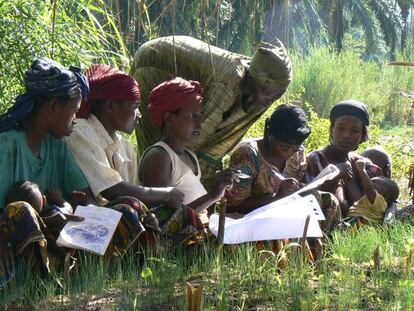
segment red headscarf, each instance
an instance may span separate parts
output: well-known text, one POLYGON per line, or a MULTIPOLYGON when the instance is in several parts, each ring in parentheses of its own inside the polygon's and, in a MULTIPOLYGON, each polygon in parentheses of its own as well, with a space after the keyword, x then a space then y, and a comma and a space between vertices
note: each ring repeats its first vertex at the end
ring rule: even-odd
POLYGON ((77 114, 77 118, 87 118, 90 113, 90 101, 94 99, 122 101, 140 101, 140 92, 137 83, 133 77, 119 70, 103 64, 93 64, 86 72, 85 74, 89 82, 90 89, 90 93, 88 97, 83 99, 81 105, 80 109, 77 114))
POLYGON ((203 92, 199 82, 184 79, 179 77, 177 77, 171 80, 163 82, 152 90, 149 96, 149 103, 148 109, 149 115, 153 123, 158 127, 163 127, 163 118, 165 113, 168 112, 174 111, 196 100, 197 96, 201 96, 203 92))

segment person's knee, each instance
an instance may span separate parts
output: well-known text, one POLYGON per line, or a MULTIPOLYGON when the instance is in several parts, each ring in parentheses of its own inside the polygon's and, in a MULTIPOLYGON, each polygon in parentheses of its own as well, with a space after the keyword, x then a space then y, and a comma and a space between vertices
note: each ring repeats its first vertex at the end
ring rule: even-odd
POLYGON ((13 202, 7 205, 5 212, 8 218, 11 219, 18 219, 22 218, 26 215, 29 215, 36 219, 37 213, 33 207, 28 203, 24 201, 16 201, 18 202, 13 202))

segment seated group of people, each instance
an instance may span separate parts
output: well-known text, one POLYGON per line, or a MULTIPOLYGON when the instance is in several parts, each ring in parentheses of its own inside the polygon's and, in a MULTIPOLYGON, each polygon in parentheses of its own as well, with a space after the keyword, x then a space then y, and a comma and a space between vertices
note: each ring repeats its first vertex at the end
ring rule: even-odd
MULTIPOLYGON (((49 271, 63 266, 68 250, 56 246, 56 239, 67 220, 82 221, 72 213, 77 205, 93 204, 118 210, 123 215, 106 254, 122 254, 140 234, 140 239, 133 247, 151 246, 161 234, 178 245, 203 232, 208 221, 208 208, 225 195, 229 213, 245 214, 255 209, 292 193, 310 181, 329 164, 336 165, 340 171, 338 177, 323 185, 322 191, 315 192, 327 220, 320 225, 328 233, 347 215, 351 221, 370 221, 381 223, 386 209, 398 198, 398 187, 389 177, 390 160, 384 162, 379 150, 371 150, 371 161, 352 152, 368 137, 369 114, 364 104, 354 100, 343 101, 335 105, 331 111, 330 143, 324 148, 311 152, 306 158, 303 143, 311 133, 304 111, 296 105, 281 104, 266 121, 263 137, 238 144, 250 125, 277 99, 283 95, 291 79, 291 64, 283 47, 267 44, 257 51, 250 62, 245 63, 246 57, 231 53, 220 56, 236 59, 239 67, 220 67, 226 72, 214 71, 215 81, 210 77, 202 83, 178 77, 154 84, 149 94, 141 94, 141 83, 146 89, 162 75, 152 63, 147 77, 141 69, 140 86, 132 76, 106 65, 92 65, 83 76, 75 66, 68 69, 47 58, 36 59, 25 75, 26 92, 18 96, 15 103, 0 119, 0 163, 2 174, 0 181, 0 284, 10 280, 16 272, 21 258, 34 268, 49 271), (142 100, 144 125, 151 121, 151 130, 138 132, 139 149, 143 150, 138 162, 135 150, 123 134, 131 134, 141 119, 140 105, 142 100), (216 162, 232 150, 229 168, 224 170, 216 162), (163 134, 155 141, 150 139, 157 131, 163 134), (241 172, 250 177, 238 179, 236 172, 241 172), (220 78, 234 86, 233 90, 225 82, 217 83, 220 78), (214 85, 203 92, 204 85, 214 85)), ((138 53, 145 54, 145 44, 138 53)))

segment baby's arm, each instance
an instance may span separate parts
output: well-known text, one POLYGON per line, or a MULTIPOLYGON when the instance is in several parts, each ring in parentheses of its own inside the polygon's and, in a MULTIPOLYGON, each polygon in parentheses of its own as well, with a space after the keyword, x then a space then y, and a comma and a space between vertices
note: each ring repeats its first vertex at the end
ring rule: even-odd
POLYGON ((376 191, 367 172, 365 167, 366 163, 364 160, 357 160, 355 163, 358 173, 360 177, 363 190, 366 195, 368 199, 371 203, 374 203, 376 196, 376 191))
POLYGON ((63 209, 63 212, 66 212, 71 214, 73 213, 73 209, 71 205, 64 199, 61 191, 56 189, 48 189, 46 192, 46 196, 48 201, 52 204, 58 206, 63 209))

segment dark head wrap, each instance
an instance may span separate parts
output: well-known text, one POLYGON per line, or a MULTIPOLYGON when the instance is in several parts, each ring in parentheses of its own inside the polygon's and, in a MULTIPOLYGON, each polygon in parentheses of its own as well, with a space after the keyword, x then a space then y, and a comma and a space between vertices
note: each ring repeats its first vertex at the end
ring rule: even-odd
POLYGON ((202 96, 203 91, 199 82, 196 81, 186 80, 180 77, 177 77, 171 80, 163 82, 152 90, 149 96, 150 103, 148 107, 149 116, 153 123, 158 127, 162 128, 164 124, 164 113, 174 111, 193 102, 198 96, 202 96))
POLYGON ((286 143, 296 145, 302 144, 305 139, 311 134, 311 130, 307 123, 308 122, 305 114, 303 110, 299 107, 295 105, 283 104, 278 106, 272 114, 271 117, 266 120, 266 130, 276 138, 286 143))
POLYGON ((80 72, 79 68, 71 66, 68 70, 58 63, 47 58, 39 58, 33 62, 32 66, 25 74, 25 82, 26 92, 18 96, 13 106, 4 114, 0 116, 0 132, 6 131, 22 123, 32 110, 35 103, 35 98, 40 97, 75 97, 81 94, 86 97, 89 92, 89 86, 87 80, 80 72))
POLYGON ((330 114, 330 118, 331 124, 334 124, 337 118, 343 116, 352 116, 356 117, 366 126, 370 125, 370 120, 368 110, 366 105, 356 100, 352 99, 348 99, 337 103, 331 110, 330 114))

